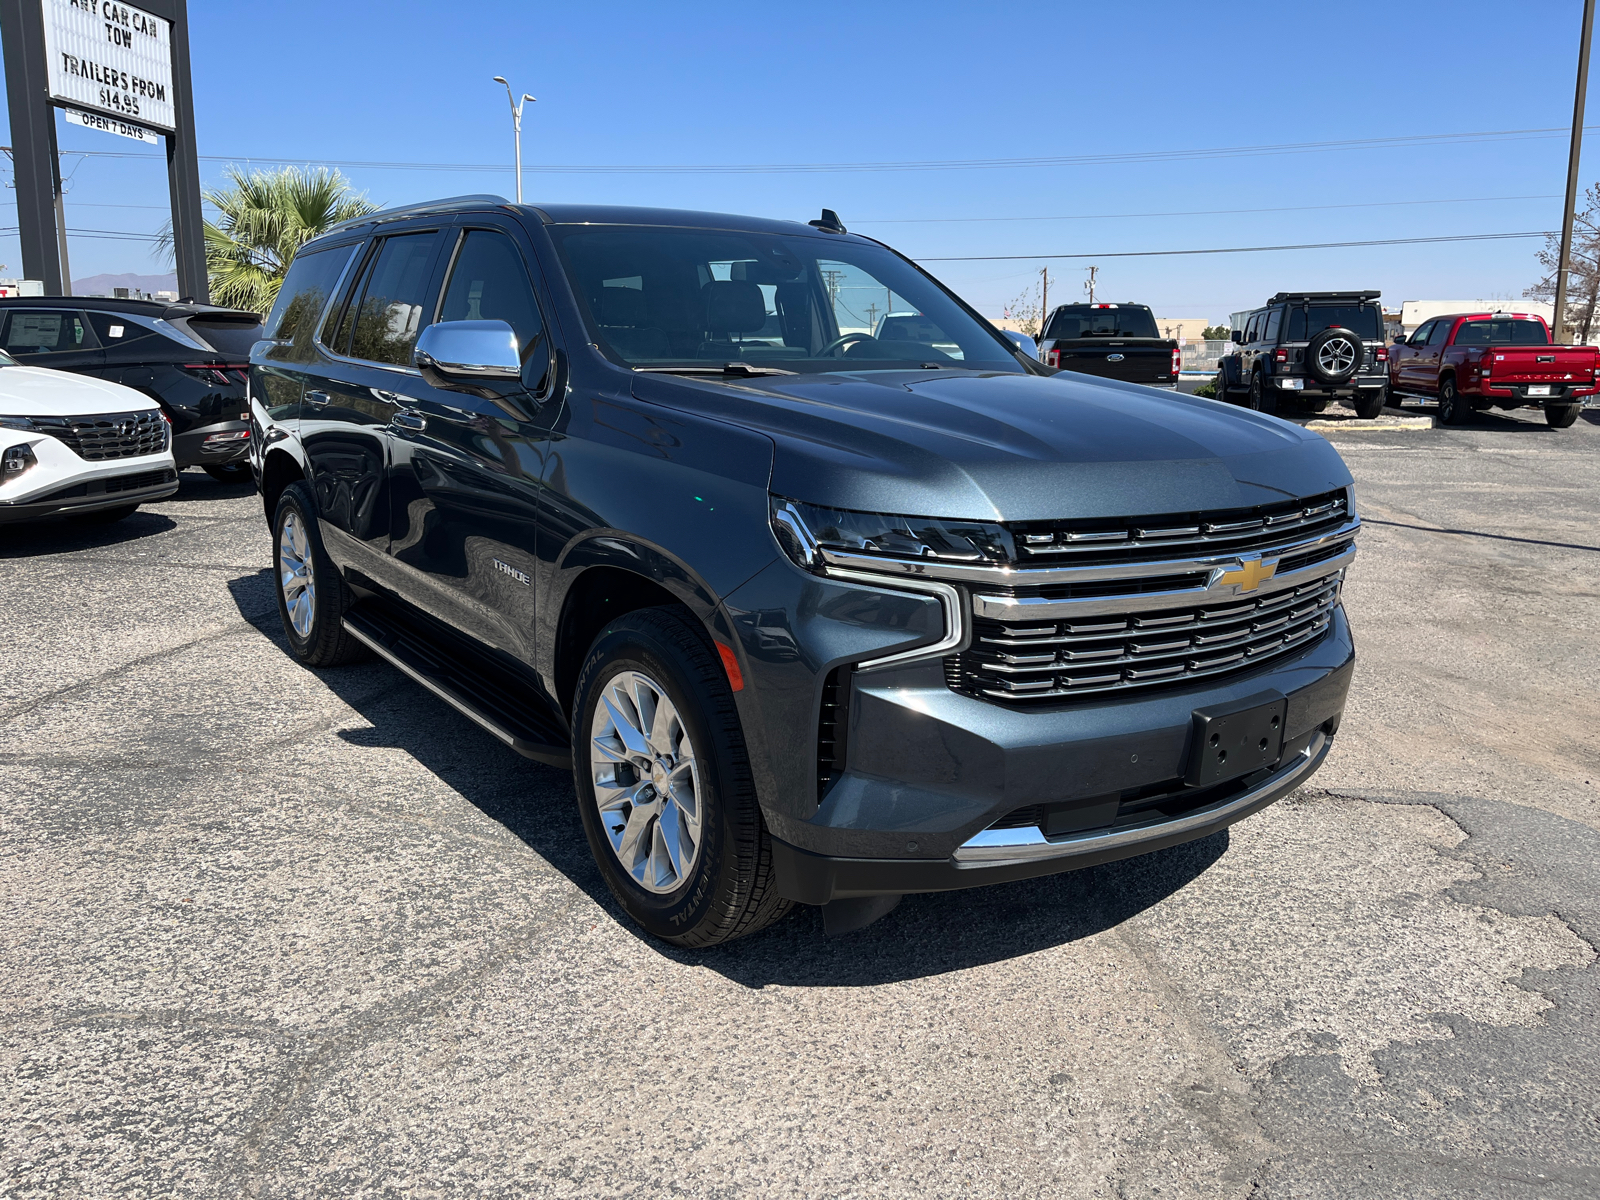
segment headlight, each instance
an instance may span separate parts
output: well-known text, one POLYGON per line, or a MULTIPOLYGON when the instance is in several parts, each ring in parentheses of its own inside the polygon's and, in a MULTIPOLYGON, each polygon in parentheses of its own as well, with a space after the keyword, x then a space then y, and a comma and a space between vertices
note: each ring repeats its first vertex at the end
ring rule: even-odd
POLYGON ((1014 542, 1009 531, 994 523, 850 511, 816 506, 775 496, 771 498, 771 525, 779 544, 794 562, 809 570, 819 569, 826 560, 825 552, 864 557, 906 560, 928 560, 977 565, 1003 565, 1014 561, 1014 542))

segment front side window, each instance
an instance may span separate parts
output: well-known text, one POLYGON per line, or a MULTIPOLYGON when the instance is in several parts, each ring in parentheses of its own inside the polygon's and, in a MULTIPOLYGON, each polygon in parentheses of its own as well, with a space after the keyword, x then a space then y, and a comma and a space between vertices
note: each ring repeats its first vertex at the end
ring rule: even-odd
POLYGON ((550 361, 538 306, 522 257, 513 241, 501 232, 472 229, 464 234, 439 306, 438 321, 502 320, 513 328, 523 365, 523 383, 534 391, 540 390, 550 361))
POLYGON ((411 351, 421 327, 433 255, 440 237, 436 231, 399 235, 385 238, 370 260, 358 294, 345 315, 350 327, 349 356, 367 361, 400 366, 411 365, 411 351))
POLYGON ((34 355, 75 353, 98 348, 98 343, 84 313, 69 310, 33 309, 11 309, 6 326, 3 348, 11 354, 34 355))
POLYGON ((1446 340, 1453 325, 1453 321, 1447 319, 1437 322, 1429 338, 1428 345, 1433 346, 1442 345, 1446 340))
POLYGON ((1280 330, 1282 313, 1282 309, 1273 309, 1270 314, 1264 339, 1269 342, 1277 342, 1280 330))
POLYGON ((1010 347, 978 322, 941 285, 883 247, 832 235, 781 234, 665 227, 560 225, 550 227, 594 340, 614 361, 637 368, 716 367, 732 362, 796 372, 922 369, 928 366, 1023 372, 1010 347))
POLYGON ((1420 346, 1426 344, 1435 326, 1435 322, 1427 322, 1417 329, 1411 336, 1409 340, 1409 345, 1420 346))

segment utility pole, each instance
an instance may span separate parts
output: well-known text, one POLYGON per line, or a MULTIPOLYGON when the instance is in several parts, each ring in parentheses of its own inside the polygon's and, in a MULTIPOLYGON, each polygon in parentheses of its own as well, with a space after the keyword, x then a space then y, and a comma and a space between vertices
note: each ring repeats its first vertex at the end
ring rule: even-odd
POLYGON ((1585 0, 1579 55, 1566 196, 1556 282, 1553 341, 1559 344, 1568 342, 1565 311, 1570 273, 1571 249, 1577 196, 1582 134, 1586 103, 1586 91, 1590 49, 1595 11, 1595 0, 1585 0))
POLYGON ((521 128, 523 108, 526 102, 536 102, 536 98, 524 93, 521 104, 516 100, 509 84, 503 77, 497 76, 492 80, 505 86, 513 117, 515 152, 515 181, 516 202, 520 205, 523 201, 522 159, 521 150, 521 128))
POLYGON ((1086 271, 1088 277, 1084 287, 1088 293, 1090 305, 1095 303, 1095 291, 1098 266, 1089 266, 1086 271))
POLYGON ((1048 301, 1048 266, 1041 270, 1041 334, 1050 312, 1048 301))

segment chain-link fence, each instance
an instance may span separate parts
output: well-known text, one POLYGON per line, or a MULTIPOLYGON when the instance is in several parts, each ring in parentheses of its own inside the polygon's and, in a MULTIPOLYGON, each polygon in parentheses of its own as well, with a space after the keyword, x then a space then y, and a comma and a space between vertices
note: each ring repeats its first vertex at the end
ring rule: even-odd
POLYGON ((1182 347, 1181 369, 1185 372, 1197 372, 1214 373, 1217 369, 1219 359, 1231 349, 1232 344, 1229 340, 1210 339, 1202 341, 1190 341, 1182 347))

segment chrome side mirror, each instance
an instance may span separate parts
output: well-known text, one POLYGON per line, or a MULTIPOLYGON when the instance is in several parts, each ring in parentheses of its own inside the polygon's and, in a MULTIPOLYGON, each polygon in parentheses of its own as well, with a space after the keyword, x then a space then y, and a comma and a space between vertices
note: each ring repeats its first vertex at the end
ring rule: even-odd
POLYGON ((1002 334, 1027 356, 1036 360, 1040 358, 1037 345, 1033 338, 1020 332, 1008 330, 1001 330, 1002 334))
POLYGON ((435 322, 422 330, 413 352, 413 362, 430 385, 449 390, 473 389, 473 385, 489 382, 512 382, 520 379, 522 369, 517 339, 511 325, 499 320, 435 322))

